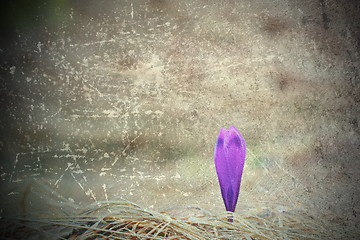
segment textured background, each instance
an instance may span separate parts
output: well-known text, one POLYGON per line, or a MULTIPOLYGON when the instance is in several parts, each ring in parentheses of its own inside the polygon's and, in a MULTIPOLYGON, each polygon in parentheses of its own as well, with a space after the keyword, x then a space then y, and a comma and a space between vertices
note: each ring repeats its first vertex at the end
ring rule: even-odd
MULTIPOLYGON (((1 81, 0 92, 1 114, 0 168, 2 216, 11 211, 26 211, 44 208, 41 192, 34 193, 34 179, 46 183, 71 202, 82 205, 96 201, 126 199, 159 210, 180 206, 195 206, 217 214, 224 210, 213 163, 213 151, 219 128, 235 125, 247 141, 248 150, 238 208, 240 213, 251 207, 281 206, 285 210, 297 209, 324 217, 347 226, 359 226, 360 212, 360 146, 359 19, 360 9, 358 1, 309 0, 239 1, 171 1, 167 0, 129 1, 74 1, 20 1, 6 4, 1 23, 1 81)), ((176 213, 185 216, 192 212, 176 213)))

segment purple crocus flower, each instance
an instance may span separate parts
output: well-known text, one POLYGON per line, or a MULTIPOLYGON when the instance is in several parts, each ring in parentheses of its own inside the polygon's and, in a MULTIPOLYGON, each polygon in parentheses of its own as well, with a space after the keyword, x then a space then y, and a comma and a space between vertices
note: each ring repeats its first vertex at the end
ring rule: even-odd
MULTIPOLYGON (((216 144, 215 149, 214 156, 216 171, 217 173, 223 199, 227 211, 234 212, 235 210, 239 194, 242 174, 246 155, 246 147, 245 140, 237 129, 232 125, 228 130, 221 128, 216 144)), ((227 220, 232 223, 232 218, 227 220)))

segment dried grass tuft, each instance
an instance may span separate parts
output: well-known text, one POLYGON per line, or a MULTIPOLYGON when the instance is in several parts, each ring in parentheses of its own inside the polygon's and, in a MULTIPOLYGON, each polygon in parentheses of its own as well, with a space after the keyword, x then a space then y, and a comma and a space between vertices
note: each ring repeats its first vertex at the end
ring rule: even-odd
MULTIPOLYGON (((322 219, 308 216, 300 213, 281 210, 276 206, 268 208, 255 208, 240 216, 235 214, 233 223, 227 222, 227 213, 215 216, 202 216, 179 219, 172 217, 167 213, 149 210, 134 203, 126 201, 105 201, 93 203, 85 208, 75 209, 73 203, 60 202, 50 198, 48 199, 52 206, 51 214, 30 214, 26 216, 16 216, 3 218, 0 231, 1 238, 6 239, 67 239, 76 240, 113 239, 129 239, 134 240, 157 239, 171 239, 175 240, 186 239, 242 239, 246 240, 279 239, 337 239, 334 225, 322 219), (67 211, 60 211, 54 211, 59 208, 67 211)), ((51 194, 53 197, 55 191, 51 190, 51 194)))

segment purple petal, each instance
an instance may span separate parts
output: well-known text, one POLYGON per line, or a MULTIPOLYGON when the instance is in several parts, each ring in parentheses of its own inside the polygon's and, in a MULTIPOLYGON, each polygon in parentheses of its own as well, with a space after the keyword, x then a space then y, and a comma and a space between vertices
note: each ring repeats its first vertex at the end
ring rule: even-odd
POLYGON ((221 129, 216 143, 214 156, 215 160, 215 165, 221 190, 222 196, 225 204, 226 210, 234 212, 235 210, 240 188, 242 174, 246 155, 246 145, 244 140, 242 136, 237 129, 232 125, 228 130, 224 129, 221 129))

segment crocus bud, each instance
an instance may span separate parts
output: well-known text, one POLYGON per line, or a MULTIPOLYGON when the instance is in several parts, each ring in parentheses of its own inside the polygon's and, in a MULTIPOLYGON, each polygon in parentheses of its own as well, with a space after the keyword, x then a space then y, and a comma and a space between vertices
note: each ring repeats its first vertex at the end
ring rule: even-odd
MULTIPOLYGON (((222 128, 219 133, 215 148, 214 157, 216 170, 225 207, 227 211, 234 212, 235 210, 239 194, 242 174, 246 155, 246 147, 245 140, 237 129, 233 125, 227 130, 222 128)), ((227 221, 232 222, 232 218, 229 218, 227 221)))

